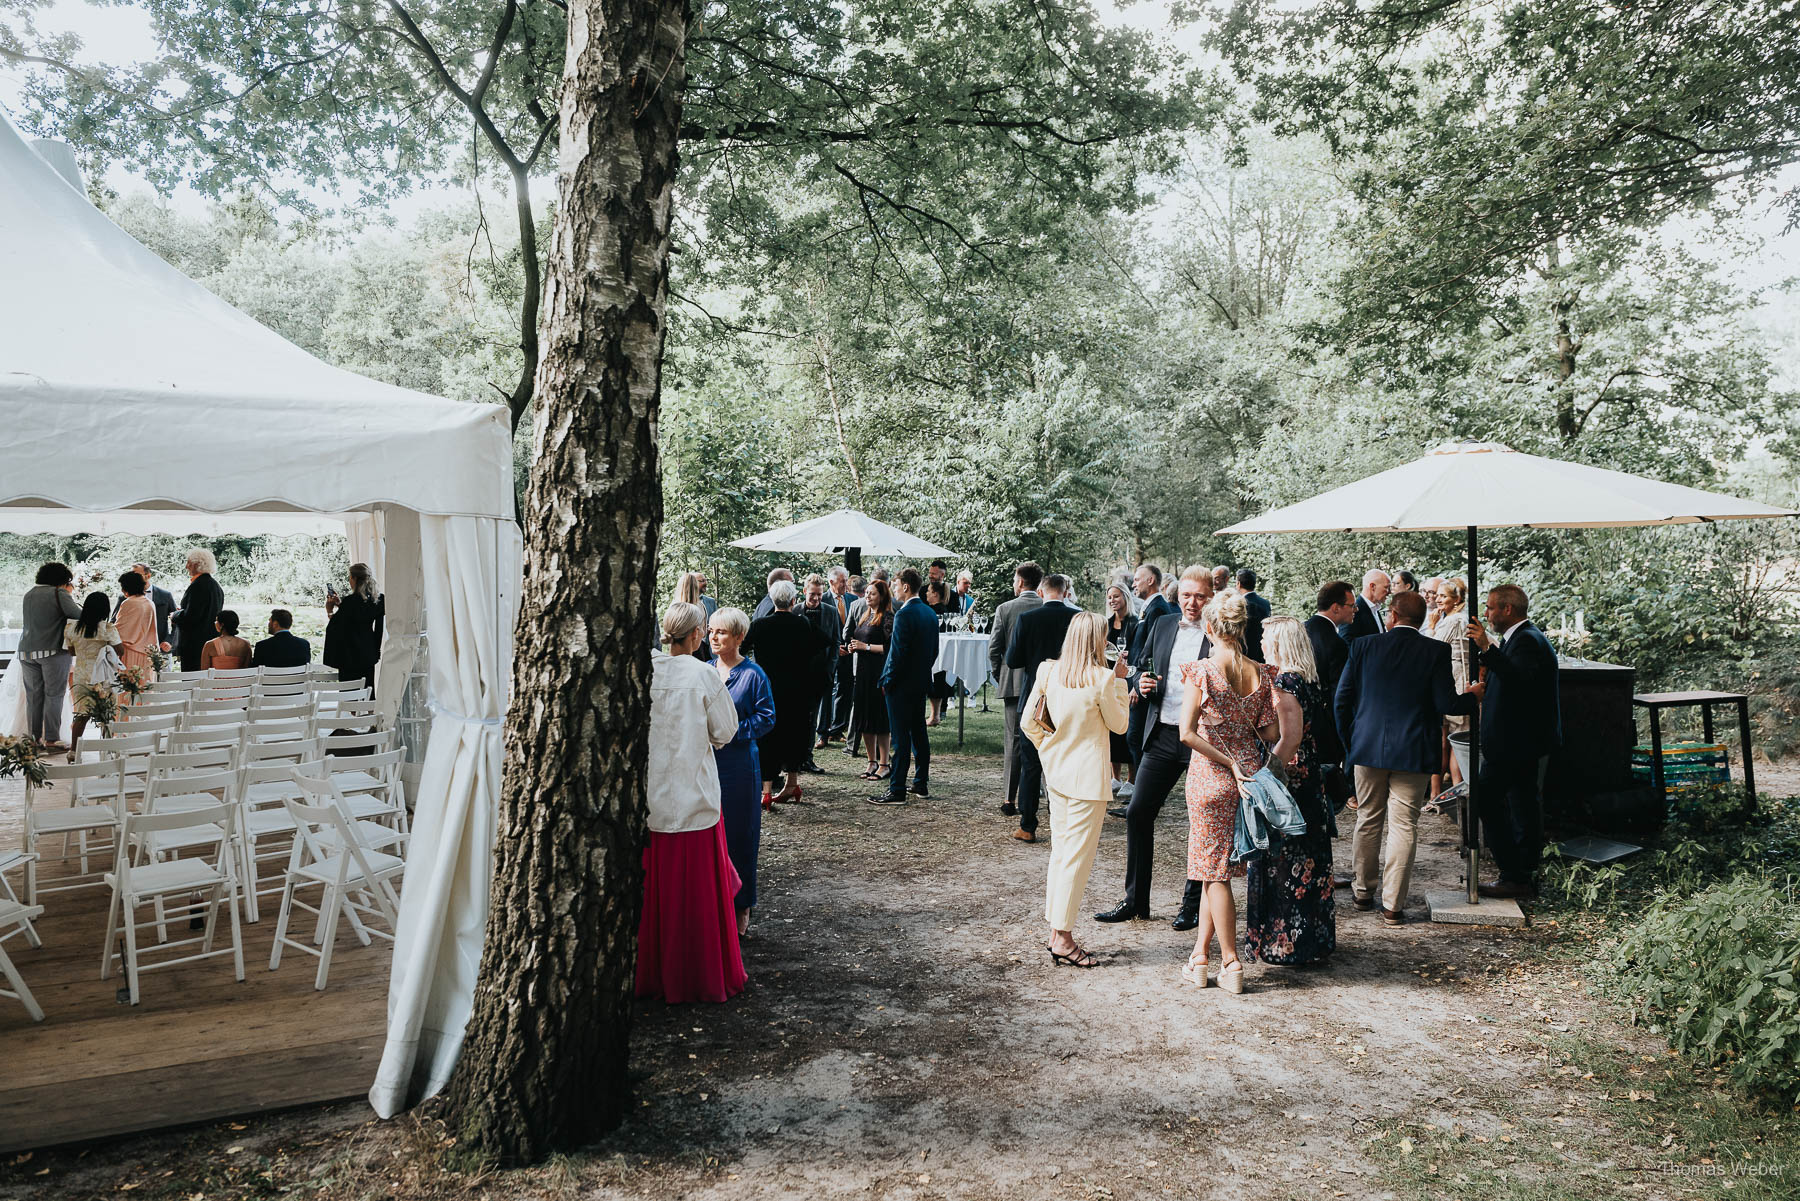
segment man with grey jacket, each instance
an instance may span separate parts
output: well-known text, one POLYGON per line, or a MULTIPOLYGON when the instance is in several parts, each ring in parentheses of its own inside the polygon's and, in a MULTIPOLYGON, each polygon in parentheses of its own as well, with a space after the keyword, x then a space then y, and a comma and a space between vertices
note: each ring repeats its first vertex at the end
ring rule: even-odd
POLYGON ((1006 659, 1010 640, 1020 616, 1041 606, 1044 602, 1037 590, 1043 578, 1043 571, 1035 562, 1025 561, 1016 568, 1013 583, 1015 598, 998 605, 992 620, 989 650, 990 665, 1003 706, 1005 731, 1004 742, 1004 766, 1007 782, 1006 800, 1001 807, 1002 814, 1013 817, 1018 811, 1016 805, 1020 765, 1016 749, 1019 733, 1019 707, 1025 671, 1006 666, 1006 659))
POLYGON ((65 647, 65 622, 81 615, 80 605, 72 598, 73 573, 65 563, 53 562, 42 565, 37 572, 34 586, 25 593, 22 603, 23 632, 16 651, 27 709, 27 728, 24 732, 33 739, 48 744, 45 749, 54 753, 68 750, 61 738, 64 702, 69 692, 69 677, 74 657, 65 647))

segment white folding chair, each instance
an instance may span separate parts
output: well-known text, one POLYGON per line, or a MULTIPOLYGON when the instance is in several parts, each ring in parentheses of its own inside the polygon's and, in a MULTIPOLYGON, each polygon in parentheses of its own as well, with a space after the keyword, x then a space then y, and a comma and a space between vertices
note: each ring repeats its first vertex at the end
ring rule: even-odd
POLYGON ((340 682, 340 674, 337 669, 318 665, 307 668, 306 677, 309 681, 318 682, 335 683, 340 682))
POLYGON ((318 740, 325 752, 326 773, 345 798, 349 814, 356 819, 385 822, 401 833, 409 833, 409 817, 406 804, 403 768, 405 753, 403 749, 375 749, 394 746, 392 730, 378 734, 323 737, 318 740), (369 744, 366 749, 346 750, 343 744, 369 744))
POLYGON ((244 743, 269 742, 311 741, 315 736, 315 727, 312 718, 279 719, 265 720, 254 717, 242 727, 241 736, 244 743))
POLYGON ((32 920, 43 915, 43 906, 22 904, 12 893, 10 886, 4 886, 4 878, 0 875, 0 885, 5 887, 6 896, 0 898, 0 978, 4 978, 8 987, 0 988, 0 996, 20 1001, 33 1022, 42 1022, 45 1015, 9 956, 4 945, 5 940, 22 932, 30 946, 39 947, 41 943, 32 924, 32 920))
POLYGON ((116 735, 137 735, 147 733, 166 733, 179 728, 185 716, 184 712, 174 711, 157 714, 142 714, 135 708, 124 711, 129 717, 123 717, 113 728, 116 735))
POLYGON ((234 770, 239 760, 239 745, 235 741, 178 751, 165 751, 151 758, 149 769, 150 778, 180 778, 209 775, 234 770))
POLYGON ((216 682, 242 682, 246 684, 254 682, 259 676, 258 668, 249 668, 233 669, 215 668, 209 669, 208 678, 216 682))
POLYGON ((247 921, 260 921, 260 895, 282 891, 280 872, 267 890, 260 885, 260 863, 268 859, 287 859, 296 827, 284 803, 291 799, 304 801, 308 798, 291 780, 296 770, 309 775, 323 776, 316 743, 286 743, 247 746, 246 754, 256 756, 241 762, 238 773, 238 797, 243 817, 242 824, 244 897, 247 921), (295 752, 277 756, 260 752, 295 752))
POLYGON ((306 706, 310 708, 314 704, 310 687, 304 680, 290 682, 267 684, 259 682, 252 689, 250 707, 253 712, 262 709, 306 706))
MULTIPOLYGON (((201 812, 221 804, 238 805, 236 769, 228 768, 211 772, 153 776, 148 783, 142 813, 163 815, 201 812)), ((159 831, 136 838, 127 834, 124 855, 134 857, 137 864, 158 862, 210 846, 217 834, 210 825, 196 820, 188 825, 159 831)), ((157 922, 160 941, 167 941, 159 900, 157 922)), ((241 862, 239 839, 234 837, 232 849, 234 856, 241 862)))
POLYGON ((316 708, 308 697, 296 703, 268 704, 258 704, 254 702, 248 712, 250 719, 254 721, 311 720, 316 716, 316 708))
POLYGON ((259 681, 271 683, 290 681, 305 682, 310 669, 307 665, 291 667, 276 667, 264 665, 256 669, 259 681))
POLYGON ((364 847, 357 839, 330 782, 295 770, 291 779, 315 804, 285 801, 297 833, 290 855, 269 969, 278 970, 284 945, 319 957, 314 987, 322 991, 326 984, 340 916, 346 914, 361 945, 370 945, 372 935, 392 940, 399 902, 391 882, 402 873, 405 864, 399 857, 364 847), (287 937, 292 911, 295 906, 317 915, 312 945, 287 937), (296 891, 316 885, 323 889, 317 908, 297 899, 296 891), (387 922, 388 930, 371 930, 362 917, 378 914, 387 922))
POLYGON ((159 682, 191 683, 208 681, 210 677, 208 670, 183 671, 178 670, 170 670, 159 673, 159 682))
POLYGON ((192 844, 197 848, 209 845, 214 849, 210 864, 204 855, 156 862, 132 863, 130 855, 121 855, 115 871, 105 874, 112 893, 100 978, 109 979, 115 959, 123 961, 131 1005, 140 1003, 140 974, 231 953, 238 982, 245 980, 235 867, 238 813, 235 804, 215 803, 211 807, 183 812, 133 814, 125 820, 125 839, 132 844, 148 845, 162 836, 203 829, 209 841, 192 844), (137 909, 148 902, 156 906, 153 921, 164 935, 159 950, 168 951, 199 945, 195 953, 147 964, 141 961, 137 938, 139 925, 137 909), (177 917, 206 915, 202 935, 166 942, 166 922, 169 911, 177 917), (220 907, 228 908, 231 927, 231 948, 213 948, 220 907), (115 952, 114 943, 122 925, 124 947, 115 952))
POLYGON ((188 699, 196 685, 196 681, 170 679, 166 675, 153 682, 147 695, 158 700, 168 700, 178 698, 184 700, 188 699))
POLYGON ((40 894, 101 885, 102 881, 89 868, 90 855, 115 853, 126 804, 126 781, 124 761, 116 757, 91 763, 45 765, 45 785, 35 786, 26 779, 23 850, 30 857, 26 863, 26 907, 36 906, 40 894), (52 886, 39 886, 39 859, 48 862, 80 861, 76 880, 65 877, 52 886), (38 809, 34 793, 55 783, 68 783, 71 804, 63 808, 38 809), (41 842, 51 836, 61 836, 61 854, 44 860, 41 842), (89 834, 105 836, 99 845, 89 845, 89 834), (77 851, 71 854, 68 841, 71 835, 77 840, 77 851))
POLYGON ((166 747, 168 751, 177 753, 219 747, 235 748, 242 743, 242 722, 234 724, 173 731, 167 737, 166 747))
MULTIPOLYGON (((0 852, 0 902, 11 901, 22 909, 27 907, 6 877, 5 872, 24 868, 36 855, 17 850, 0 852)), ((22 922, 28 944, 35 949, 43 944, 29 918, 22 922)), ((0 939, 12 936, 0 934, 0 939)))

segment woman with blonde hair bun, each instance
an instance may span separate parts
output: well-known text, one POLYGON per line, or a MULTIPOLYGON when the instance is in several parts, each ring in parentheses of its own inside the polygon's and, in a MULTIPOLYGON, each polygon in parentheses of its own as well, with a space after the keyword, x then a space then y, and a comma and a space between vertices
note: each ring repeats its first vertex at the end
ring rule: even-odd
POLYGON ((1099 959, 1075 943, 1071 933, 1092 868, 1111 785, 1110 735, 1125 732, 1128 716, 1125 655, 1109 671, 1106 660, 1107 622, 1097 614, 1084 612, 1072 617, 1058 659, 1039 664, 1033 689, 1020 708, 1020 730, 1037 748, 1049 797, 1052 845, 1047 877, 1046 918, 1050 927, 1049 953, 1054 964, 1085 968, 1097 966, 1099 959))
POLYGON ((1182 674, 1186 689, 1180 728, 1183 743, 1193 751, 1185 785, 1190 822, 1187 878, 1203 883, 1196 944, 1181 975, 1190 982, 1206 988, 1210 941, 1216 932, 1221 949, 1220 987, 1231 993, 1243 992, 1243 969, 1237 953, 1236 910, 1229 880, 1244 873, 1244 868, 1231 862, 1241 782, 1249 780, 1264 764, 1264 746, 1275 744, 1278 732, 1273 687, 1268 670, 1245 655, 1243 642, 1249 621, 1247 606, 1240 595, 1225 593, 1208 604, 1201 619, 1211 643, 1211 657, 1183 665, 1182 674))

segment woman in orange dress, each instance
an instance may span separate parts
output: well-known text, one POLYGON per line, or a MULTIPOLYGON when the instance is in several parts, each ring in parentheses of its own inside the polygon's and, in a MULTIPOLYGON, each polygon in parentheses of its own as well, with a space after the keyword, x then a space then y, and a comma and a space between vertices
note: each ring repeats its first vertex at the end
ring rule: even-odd
MULTIPOLYGON (((147 583, 141 574, 129 570, 118 578, 124 595, 115 618, 115 625, 120 638, 119 653, 126 670, 139 669, 146 687, 156 679, 148 652, 158 644, 154 603, 147 594, 147 583)), ((130 700, 128 696, 121 694, 121 703, 130 700)))
POLYGON ((247 641, 237 636, 240 620, 234 611, 222 610, 215 621, 215 628, 221 636, 206 643, 202 649, 201 666, 202 670, 219 669, 229 670, 247 668, 251 663, 252 647, 247 641))
POLYGON ((1222 953, 1218 985, 1230 993, 1243 992, 1243 969, 1237 953, 1237 920, 1230 879, 1245 875, 1244 866, 1230 863, 1239 804, 1239 782, 1255 775, 1278 736, 1271 672, 1242 653, 1248 613, 1241 595, 1221 595, 1204 610, 1203 622, 1212 647, 1210 658, 1183 665, 1186 688, 1181 730, 1182 741, 1194 752, 1187 775, 1186 792, 1190 823, 1187 878, 1204 883, 1195 948, 1181 974, 1189 982, 1206 987, 1209 943, 1216 932, 1222 953))

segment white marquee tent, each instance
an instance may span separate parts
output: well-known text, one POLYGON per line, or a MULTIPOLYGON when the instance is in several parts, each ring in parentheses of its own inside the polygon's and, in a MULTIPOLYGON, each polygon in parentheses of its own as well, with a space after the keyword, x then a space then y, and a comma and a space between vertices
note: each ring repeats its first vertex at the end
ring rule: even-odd
POLYGON ((429 614, 429 693, 432 713, 393 963, 386 1048, 371 1102, 386 1116, 443 1086, 460 1048, 481 951, 502 762, 500 722, 505 710, 521 551, 513 512, 510 431, 503 407, 452 402, 366 379, 320 361, 216 298, 113 225, 0 115, 0 465, 0 530, 19 532, 131 531, 263 533, 343 528, 355 559, 370 562, 387 595, 388 623, 377 693, 395 705, 413 665, 425 614, 429 614))

